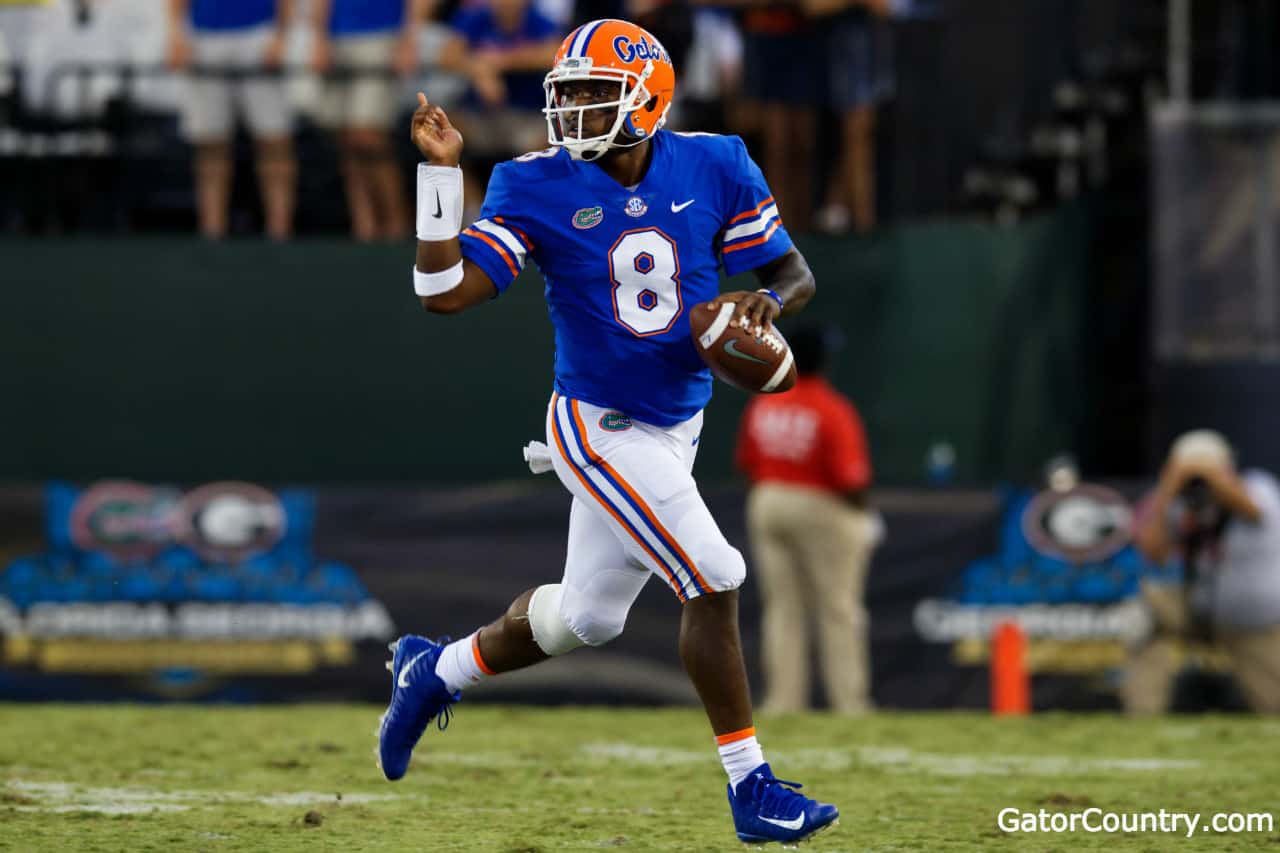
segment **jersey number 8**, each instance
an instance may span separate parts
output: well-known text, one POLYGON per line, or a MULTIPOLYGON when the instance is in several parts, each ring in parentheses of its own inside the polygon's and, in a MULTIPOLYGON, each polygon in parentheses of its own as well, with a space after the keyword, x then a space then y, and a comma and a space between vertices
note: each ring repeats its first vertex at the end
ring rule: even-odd
POLYGON ((624 232, 615 243, 609 253, 610 277, 613 287, 613 303, 615 319, 637 336, 649 336, 664 333, 671 328, 682 309, 679 275, 679 264, 675 241, 655 227, 624 232))

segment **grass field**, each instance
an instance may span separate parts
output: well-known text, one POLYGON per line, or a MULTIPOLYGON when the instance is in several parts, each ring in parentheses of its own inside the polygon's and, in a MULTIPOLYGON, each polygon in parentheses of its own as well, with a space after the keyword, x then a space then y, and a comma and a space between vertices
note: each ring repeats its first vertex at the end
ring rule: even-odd
MULTIPOLYGON (((250 708, 0 705, 0 851, 316 850, 533 851, 618 849, 711 851, 742 849, 732 834, 721 772, 703 718, 693 710, 526 709, 462 705, 448 731, 429 730, 404 781, 386 784, 374 764, 372 733, 380 708, 343 706, 250 708)), ((1031 834, 1003 832, 995 822, 1000 809, 1130 812, 1274 812, 1280 785, 1280 723, 1243 717, 1205 717, 1136 722, 1109 716, 1046 715, 1004 720, 958 714, 885 714, 856 720, 814 715, 758 720, 765 751, 779 775, 842 807, 841 825, 804 848, 813 851, 1280 850, 1280 828, 1248 834, 1031 834)))

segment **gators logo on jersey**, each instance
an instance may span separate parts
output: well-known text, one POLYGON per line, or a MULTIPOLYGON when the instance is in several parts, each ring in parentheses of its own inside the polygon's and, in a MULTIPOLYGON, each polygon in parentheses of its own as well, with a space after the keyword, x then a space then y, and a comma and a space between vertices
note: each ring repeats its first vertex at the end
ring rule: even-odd
POLYGON ((603 212, 600 206, 579 209, 573 216, 572 221, 573 227, 580 230, 590 229, 598 225, 603 219, 603 212))

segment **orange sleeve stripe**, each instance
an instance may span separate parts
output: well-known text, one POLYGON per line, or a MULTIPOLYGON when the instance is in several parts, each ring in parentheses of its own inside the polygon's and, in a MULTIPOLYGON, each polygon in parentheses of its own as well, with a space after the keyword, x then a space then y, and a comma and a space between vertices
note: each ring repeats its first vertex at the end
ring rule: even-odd
POLYGON ((478 631, 473 637, 472 646, 472 650, 474 661, 482 672, 490 676, 498 674, 488 666, 483 659, 479 648, 478 631))
POLYGON ((769 204, 774 201, 774 197, 770 196, 763 201, 753 209, 740 213, 729 220, 729 226, 739 221, 758 215, 761 210, 769 204))
POLYGON ((688 599, 682 591, 676 578, 670 569, 645 540, 635 532, 609 503, 601 498, 573 460, 561 440, 559 426, 553 419, 557 418, 556 407, 559 397, 553 392, 552 405, 553 428, 552 434, 560 454, 589 493, 593 495, 604 508, 633 539, 651 556, 667 575, 670 583, 682 603, 688 599))
POLYGON ((696 583, 707 592, 713 591, 698 571, 694 563, 680 546, 678 542, 662 524, 658 518, 631 486, 609 463, 593 451, 588 442, 588 438, 579 413, 576 400, 570 400, 569 404, 589 459, 607 471, 623 488, 630 496, 645 516, 659 533, 665 544, 683 563, 696 583))
POLYGON ((753 726, 747 728, 716 736, 717 745, 724 745, 738 741, 747 739, 756 736, 756 731, 753 726))
POLYGON ((513 277, 518 275, 519 271, 509 253, 509 252, 496 241, 489 236, 473 228, 469 227, 462 232, 464 234, 481 240, 493 248, 506 263, 511 272, 513 277))
POLYGON ((742 243, 738 243, 731 246, 724 247, 721 252, 725 254, 759 245, 769 240, 772 235, 781 224, 781 221, 775 221, 766 231, 762 236, 742 243))
POLYGON ((494 216, 493 221, 504 226, 519 237, 524 244, 527 250, 532 251, 535 246, 525 232, 514 226, 506 223, 502 217, 494 216))

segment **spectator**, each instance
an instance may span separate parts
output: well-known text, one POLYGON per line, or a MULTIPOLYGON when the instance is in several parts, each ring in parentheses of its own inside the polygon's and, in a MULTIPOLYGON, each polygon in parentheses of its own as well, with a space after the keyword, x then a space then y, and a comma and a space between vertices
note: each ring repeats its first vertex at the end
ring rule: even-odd
POLYGON ((868 496, 872 470, 862 423, 852 403, 832 387, 823 376, 829 345, 822 331, 806 328, 790 336, 799 377, 795 388, 783 394, 754 396, 745 411, 736 453, 737 463, 753 483, 747 502, 748 531, 762 592, 765 693, 763 708, 775 712, 803 711, 809 704, 809 622, 815 617, 828 702, 837 713, 860 713, 870 710, 866 614, 863 604, 863 589, 870 556, 883 531, 879 515, 871 510, 868 496))
POLYGON ((326 85, 323 121, 337 131, 352 234, 359 241, 403 239, 410 233, 410 216, 389 133, 396 117, 396 84, 390 72, 407 77, 419 64, 418 35, 428 16, 431 0, 311 0, 313 35, 312 69, 321 74, 337 73, 326 85))
POLYGON ((1212 642, 1226 651, 1249 706, 1259 712, 1280 713, 1280 487, 1273 476, 1258 469, 1237 473, 1232 450, 1220 433, 1198 429, 1175 440, 1155 489, 1139 512, 1134 541, 1146 557, 1160 564, 1176 553, 1183 559, 1183 586, 1143 582, 1142 595, 1152 614, 1155 629, 1131 654, 1122 697, 1127 711, 1137 714, 1164 712, 1170 705, 1173 681, 1179 669, 1178 646, 1186 639, 1212 642))
POLYGON ((195 147, 195 175, 199 230, 206 238, 221 238, 227 234, 233 171, 232 145, 236 112, 242 115, 255 142, 258 176, 268 236, 281 241, 292 234, 297 170, 291 142, 291 110, 281 81, 263 72, 280 67, 293 0, 169 0, 169 62, 174 69, 194 68, 184 106, 185 131, 195 147))
POLYGON ((781 216, 791 231, 803 231, 809 228, 813 208, 812 189, 817 116, 814 92, 816 77, 814 37, 799 2, 769 2, 753 3, 747 0, 742 19, 744 35, 744 98, 758 104, 759 128, 749 128, 763 134, 763 170, 775 197, 781 216))
POLYGON ((892 12, 896 0, 808 0, 808 10, 817 22, 821 37, 821 86, 826 104, 840 117, 841 145, 835 176, 828 182, 825 203, 817 218, 817 225, 825 231, 840 232, 847 230, 851 221, 855 231, 865 233, 876 226, 875 147, 876 104, 892 91, 893 83, 888 34, 881 20, 892 12))
POLYGON ((732 14, 723 8, 702 7, 695 11, 693 22, 693 38, 687 63, 682 72, 683 87, 677 95, 675 124, 680 127, 689 127, 711 132, 727 132, 734 98, 741 89, 743 40, 732 14))
MULTIPOLYGON (((547 123, 540 110, 545 106, 543 79, 552 64, 562 36, 555 24, 534 8, 529 0, 486 0, 464 5, 451 22, 454 33, 441 52, 440 65, 466 76, 471 86, 467 108, 454 120, 466 140, 467 152, 498 160, 547 146, 547 123)), ((484 196, 480 187, 466 187, 465 197, 476 202, 484 196)))
POLYGON ((694 10, 692 0, 576 0, 573 4, 573 20, 579 24, 594 20, 613 18, 630 21, 646 29, 661 43, 678 72, 683 74, 688 65, 688 56, 694 40, 694 10))

